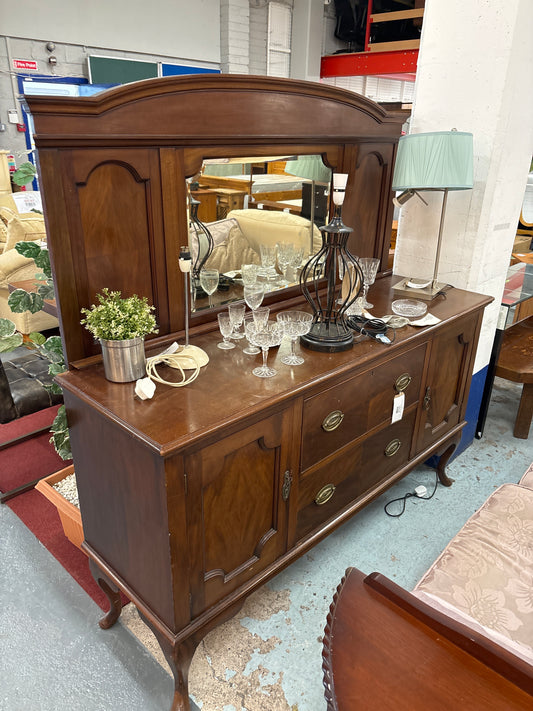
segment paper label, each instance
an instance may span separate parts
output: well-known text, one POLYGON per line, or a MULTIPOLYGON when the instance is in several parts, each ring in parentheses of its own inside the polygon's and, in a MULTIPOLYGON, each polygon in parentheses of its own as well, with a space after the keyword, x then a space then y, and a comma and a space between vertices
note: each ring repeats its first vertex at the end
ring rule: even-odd
POLYGON ((403 392, 398 394, 394 397, 391 424, 396 422, 402 419, 404 410, 405 402, 405 393, 403 392))

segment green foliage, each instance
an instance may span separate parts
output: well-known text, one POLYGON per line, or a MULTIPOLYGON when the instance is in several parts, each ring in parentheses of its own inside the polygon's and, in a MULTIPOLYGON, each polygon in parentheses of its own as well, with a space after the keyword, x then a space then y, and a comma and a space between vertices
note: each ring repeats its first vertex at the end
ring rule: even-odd
POLYGON ((28 292, 23 289, 16 289, 8 296, 8 305, 13 313, 22 313, 29 310, 33 314, 41 311, 44 304, 44 301, 38 293, 34 292, 28 292))
MULTIPOLYGON (((13 313, 21 313, 28 311, 35 313, 41 310, 45 299, 54 299, 55 295, 48 250, 33 242, 18 242, 15 247, 18 253, 34 261, 37 266, 42 269, 43 273, 36 274, 37 292, 28 292, 22 289, 18 289, 9 294, 8 303, 13 313)), ((0 319, 0 352, 8 352, 19 346, 23 345, 37 351, 49 361, 49 374, 55 377, 66 370, 61 339, 58 335, 47 338, 39 332, 31 332, 25 342, 21 334, 17 332, 14 323, 7 319, 0 319)), ((65 407, 61 405, 51 427, 52 436, 50 441, 53 443, 58 454, 63 460, 72 458, 65 407)), ((61 394, 61 388, 55 382, 46 387, 54 394, 61 394)))
POLYGON ((65 405, 62 405, 58 410, 57 414, 51 426, 50 430, 52 434, 50 441, 54 446, 58 455, 64 460, 72 459, 72 453, 71 449, 65 405))
POLYGON ((37 267, 42 269, 43 273, 38 272, 35 276, 36 282, 39 283, 36 291, 28 292, 23 289, 16 289, 8 296, 8 305, 13 313, 21 313, 28 311, 31 313, 36 313, 43 309, 45 299, 51 300, 55 299, 55 292, 52 277, 51 267, 48 249, 34 242, 29 241, 25 242, 19 242, 15 245, 15 249, 18 253, 27 258, 33 259, 37 267))
POLYGON ((154 306, 149 305, 146 297, 132 296, 128 298, 121 298, 121 291, 111 291, 107 288, 103 288, 102 293, 97 295, 99 305, 94 305, 89 309, 81 309, 86 318, 80 321, 96 339, 109 340, 126 340, 144 336, 151 333, 158 333, 157 325, 153 314, 154 306))
POLYGON ((15 326, 12 321, 4 318, 0 318, 0 353, 9 352, 23 344, 23 338, 21 334, 17 332, 15 326))
POLYGON ((12 173, 11 178, 14 183, 19 186, 24 186, 33 180, 36 174, 36 169, 34 165, 30 162, 25 162, 19 166, 19 168, 12 173))

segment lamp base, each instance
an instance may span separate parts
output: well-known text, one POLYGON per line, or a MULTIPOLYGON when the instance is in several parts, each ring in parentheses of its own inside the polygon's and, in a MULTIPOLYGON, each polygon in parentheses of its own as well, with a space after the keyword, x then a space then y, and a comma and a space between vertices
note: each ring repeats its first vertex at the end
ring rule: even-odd
POLYGON ((348 350, 353 346, 353 335, 344 324, 332 323, 314 323, 308 334, 300 336, 300 344, 310 350, 333 353, 348 350))
POLYGON ((416 283, 417 280, 409 278, 404 278, 393 286, 394 295, 427 301, 433 300, 447 285, 446 283, 435 282, 431 281, 427 286, 422 287, 408 286, 408 282, 412 282, 416 283))

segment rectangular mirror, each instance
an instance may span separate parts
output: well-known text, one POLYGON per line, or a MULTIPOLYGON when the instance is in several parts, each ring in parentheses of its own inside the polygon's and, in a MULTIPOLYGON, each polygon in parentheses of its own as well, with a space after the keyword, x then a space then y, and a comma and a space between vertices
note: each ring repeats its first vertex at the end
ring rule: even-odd
POLYGON ((298 284, 300 270, 311 254, 319 250, 322 243, 319 227, 328 223, 331 170, 325 165, 320 155, 278 155, 205 160, 199 173, 187 181, 189 221, 189 247, 192 260, 191 283, 191 311, 197 311, 243 298, 243 285, 258 282, 263 283, 266 294, 298 284))

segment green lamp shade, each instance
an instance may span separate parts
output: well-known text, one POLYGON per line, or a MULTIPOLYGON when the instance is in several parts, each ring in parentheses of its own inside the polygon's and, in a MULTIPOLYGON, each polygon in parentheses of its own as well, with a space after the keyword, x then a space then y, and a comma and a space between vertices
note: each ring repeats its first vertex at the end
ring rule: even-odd
POLYGON ((438 132, 412 134, 400 137, 395 165, 392 187, 395 191, 412 189, 423 190, 439 189, 458 190, 473 188, 473 133, 453 131, 438 132))
POLYGON ((320 182, 329 183, 331 179, 331 170, 324 165, 321 155, 300 156, 295 160, 286 162, 285 172, 299 177, 305 179, 320 182))

